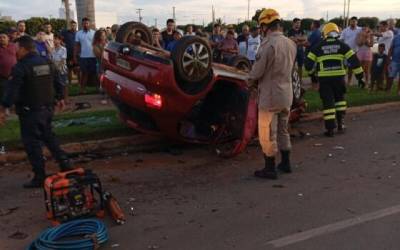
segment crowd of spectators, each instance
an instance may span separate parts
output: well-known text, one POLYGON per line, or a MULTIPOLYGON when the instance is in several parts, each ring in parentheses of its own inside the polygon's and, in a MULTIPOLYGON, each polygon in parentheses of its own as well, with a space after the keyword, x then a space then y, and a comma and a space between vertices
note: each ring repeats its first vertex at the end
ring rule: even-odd
MULTIPOLYGON (((94 81, 98 83, 98 78, 101 73, 101 57, 108 42, 115 41, 119 26, 115 24, 110 27, 103 28, 96 30, 92 29, 91 21, 87 18, 81 19, 82 29, 78 31, 78 24, 74 21, 70 22, 67 29, 54 33, 50 23, 45 23, 36 34, 26 34, 26 23, 22 20, 17 23, 16 27, 10 29, 6 32, 0 33, 0 96, 3 87, 10 75, 12 67, 16 64, 16 49, 13 41, 22 36, 34 36, 37 51, 41 56, 54 62, 65 85, 66 100, 68 96, 68 85, 72 83, 73 75, 77 76, 81 94, 85 94, 87 83, 94 81)), ((340 38, 356 52, 366 74, 366 82, 371 90, 382 90, 391 91, 394 79, 400 74, 400 37, 399 30, 395 28, 395 21, 391 19, 379 23, 378 29, 373 30, 368 27, 359 27, 357 17, 351 17, 348 27, 342 30, 340 38)), ((233 25, 227 26, 224 30, 221 24, 215 24, 210 34, 192 25, 187 25, 184 32, 178 29, 174 19, 168 19, 166 23, 166 29, 161 31, 157 28, 152 28, 153 46, 172 52, 178 41, 185 36, 198 36, 206 39, 213 51, 213 61, 225 63, 233 56, 240 55, 247 58, 252 64, 256 59, 256 55, 263 38, 259 28, 243 25, 240 34, 236 33, 233 25)), ((296 65, 301 79, 303 75, 303 64, 309 50, 322 40, 321 29, 321 23, 317 20, 313 21, 307 32, 302 29, 302 19, 294 18, 291 27, 285 34, 296 43, 297 47, 296 65)), ((353 77, 349 72, 347 81, 350 85, 353 77)), ((318 80, 313 76, 312 83, 316 84, 318 80)))

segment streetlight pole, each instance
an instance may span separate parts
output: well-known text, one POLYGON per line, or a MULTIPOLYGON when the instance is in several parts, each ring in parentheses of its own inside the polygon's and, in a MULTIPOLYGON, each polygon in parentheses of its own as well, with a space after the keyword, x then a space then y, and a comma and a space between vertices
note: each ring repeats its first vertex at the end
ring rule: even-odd
POLYGON ((250 17, 250 0, 248 0, 248 7, 247 18, 248 22, 250 19, 249 15, 250 17))

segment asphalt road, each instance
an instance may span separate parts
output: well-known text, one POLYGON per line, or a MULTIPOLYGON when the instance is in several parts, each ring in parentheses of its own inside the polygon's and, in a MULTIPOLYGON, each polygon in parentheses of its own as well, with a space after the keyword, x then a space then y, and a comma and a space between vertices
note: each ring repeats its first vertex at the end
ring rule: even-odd
MULTIPOLYGON (((78 164, 95 170, 101 177, 105 188, 113 192, 127 213, 128 222, 122 226, 116 226, 110 220, 106 219, 110 235, 110 243, 103 249, 117 249, 226 250, 230 249, 251 250, 277 249, 292 250, 335 250, 339 249, 364 250, 400 249, 400 108, 354 115, 347 117, 348 133, 331 139, 321 137, 322 126, 320 122, 301 124, 300 128, 309 135, 294 140, 293 160, 294 173, 282 176, 276 181, 254 179, 252 173, 264 164, 258 145, 250 146, 246 152, 233 159, 221 159, 214 154, 211 148, 184 146, 180 155, 163 152, 152 152, 120 155, 78 164)), ((29 169, 27 164, 0 167, 0 209, 17 208, 10 214, 0 216, 0 249, 22 249, 49 224, 46 220, 41 191, 24 190, 19 185, 28 178, 29 169), (27 238, 19 240, 8 237, 19 230, 27 238)), ((50 172, 56 169, 51 165, 50 172)))

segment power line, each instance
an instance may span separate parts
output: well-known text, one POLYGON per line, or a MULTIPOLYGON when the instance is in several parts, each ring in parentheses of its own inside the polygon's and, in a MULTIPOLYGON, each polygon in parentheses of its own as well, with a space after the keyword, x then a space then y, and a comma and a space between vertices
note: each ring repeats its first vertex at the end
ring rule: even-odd
POLYGON ((139 8, 135 10, 137 11, 139 18, 139 22, 142 22, 142 18, 143 20, 141 13, 144 9, 139 8))

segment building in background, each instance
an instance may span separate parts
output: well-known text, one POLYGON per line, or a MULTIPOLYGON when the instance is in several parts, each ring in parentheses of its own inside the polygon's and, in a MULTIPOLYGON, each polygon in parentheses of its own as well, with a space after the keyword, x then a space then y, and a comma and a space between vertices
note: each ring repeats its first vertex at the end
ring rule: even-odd
POLYGON ((81 29, 81 22, 82 18, 86 17, 90 19, 94 29, 96 27, 95 10, 95 5, 94 0, 76 0, 76 5, 77 17, 78 21, 79 29, 81 29))
POLYGON ((2 16, 1 12, 0 14, 0 22, 3 21, 12 21, 13 20, 11 16, 2 16))

